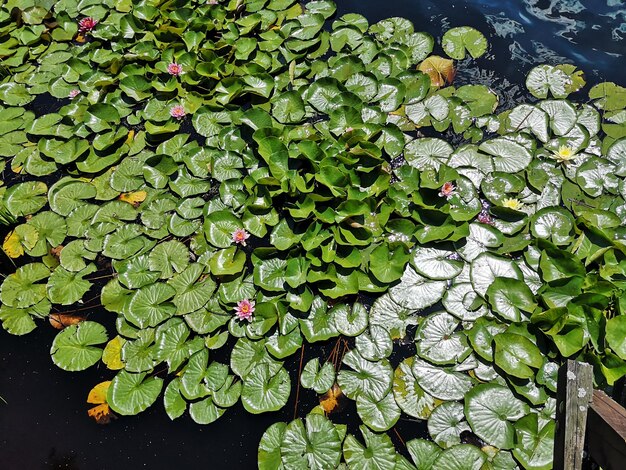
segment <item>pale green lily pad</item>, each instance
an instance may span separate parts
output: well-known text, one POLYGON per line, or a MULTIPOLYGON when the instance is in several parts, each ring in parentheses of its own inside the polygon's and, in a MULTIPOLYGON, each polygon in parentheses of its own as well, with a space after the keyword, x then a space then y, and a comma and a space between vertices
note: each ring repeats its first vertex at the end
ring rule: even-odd
POLYGON ((353 350, 347 353, 343 359, 343 363, 353 370, 342 369, 338 372, 337 378, 337 382, 345 395, 352 399, 356 399, 361 394, 367 394, 372 398, 376 400, 380 400, 391 390, 393 377, 393 370, 387 360, 374 362, 365 360, 357 351, 353 350))
POLYGON ((323 470, 337 467, 341 458, 341 439, 334 425, 324 415, 312 413, 305 418, 305 424, 299 418, 288 424, 284 431, 280 448, 280 454, 285 468, 323 470))
POLYGON ((389 437, 386 433, 378 434, 369 430, 364 426, 359 426, 365 442, 365 446, 358 441, 353 435, 349 434, 346 438, 343 445, 343 456, 349 468, 357 468, 365 470, 386 470, 395 467, 396 458, 394 447, 389 437))
POLYGON ((428 393, 434 397, 443 400, 461 400, 472 387, 472 380, 468 375, 443 367, 433 365, 425 361, 416 358, 413 363, 412 368, 413 373, 417 380, 419 385, 428 393))
POLYGON ((433 248, 419 247, 414 250, 412 259, 412 263, 416 271, 423 276, 436 280, 445 280, 454 278, 463 270, 463 261, 459 261, 455 252, 433 248))
POLYGON ((473 58, 477 58, 481 56, 486 52, 488 45, 487 41, 483 34, 477 30, 467 26, 451 28, 443 35, 442 42, 443 48, 447 55, 453 59, 460 60, 464 59, 467 51, 473 58))
POLYGON ((459 321, 447 312, 438 312, 430 315, 421 322, 415 336, 416 348, 417 353, 420 357, 429 361, 435 364, 452 364, 463 361, 470 354, 470 347, 468 346, 466 337, 463 332, 456 332, 459 325, 459 321))
MULTIPOLYGON (((346 336, 358 336, 364 331, 368 323, 368 312, 362 304, 358 303, 354 303, 351 308, 348 304, 342 304, 341 306, 333 308, 335 326, 338 332, 346 336)), ((369 316, 371 322, 372 316, 370 311, 369 316)))
POLYGON ((386 329, 380 326, 375 325, 371 325, 368 331, 357 336, 355 340, 356 349, 362 357, 368 360, 375 361, 388 357, 391 354, 393 347, 392 339, 386 329))
POLYGON ((490 253, 484 253, 473 259, 471 267, 471 279, 472 285, 477 293, 484 297, 486 296, 487 290, 497 277, 521 280, 523 277, 517 265, 511 261, 503 258, 498 257, 490 253))
POLYGON ((388 292, 377 299, 374 303, 369 313, 369 320, 370 324, 380 326, 386 329, 390 334, 392 339, 403 339, 406 335, 406 328, 411 325, 416 325, 419 318, 413 309, 405 308, 393 301, 388 292))
POLYGON ((469 431, 470 427, 464 418, 464 409, 462 404, 454 401, 443 403, 436 407, 431 414, 428 420, 428 430, 433 440, 439 445, 444 448, 448 448, 461 443, 460 434, 464 431, 469 431))
POLYGON ((318 358, 314 358, 305 365, 302 371, 300 379, 301 383, 304 388, 313 389, 316 393, 321 394, 325 393, 331 388, 335 381, 335 371, 331 362, 325 362, 320 369, 318 358))
POLYGON ((414 360, 411 356, 399 364, 394 373, 393 390, 395 401, 403 412, 418 419, 428 419, 435 406, 435 399, 420 387, 412 371, 412 365, 414 360))
POLYGON ((241 393, 241 400, 244 407, 248 412, 255 414, 280 410, 287 402, 291 389, 291 383, 288 372, 281 366, 276 373, 271 371, 269 364, 261 364, 253 369, 245 376, 241 393))
POLYGON ((528 406, 516 398, 507 387, 495 384, 481 384, 469 391, 465 398, 465 415, 474 433, 487 443, 501 449, 511 449, 514 445, 514 427, 513 423, 529 412, 528 406))
POLYGON ((400 417, 401 411, 394 398, 394 394, 390 392, 381 400, 375 400, 366 394, 362 394, 357 397, 357 411, 360 417, 367 426, 371 429, 378 432, 385 431, 393 427, 400 417))
POLYGON ((442 470, 480 470, 483 466, 487 459, 487 455, 475 446, 466 444, 461 444, 447 449, 439 455, 433 464, 433 469, 442 470))
POLYGON ((408 309, 417 310, 425 308, 432 305, 441 299, 446 289, 447 285, 446 281, 437 281, 431 280, 419 274, 411 267, 407 266, 400 283, 390 289, 389 292, 391 299, 399 305, 408 309))

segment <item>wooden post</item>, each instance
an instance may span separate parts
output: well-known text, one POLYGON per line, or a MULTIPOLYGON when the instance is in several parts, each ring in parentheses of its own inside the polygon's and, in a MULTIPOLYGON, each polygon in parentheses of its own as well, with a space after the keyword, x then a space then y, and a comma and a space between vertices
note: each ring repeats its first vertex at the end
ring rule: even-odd
POLYGON ((554 453, 554 470, 580 470, 582 465, 588 407, 593 395, 593 369, 592 365, 570 360, 565 363, 559 370, 558 376, 557 393, 556 426, 554 453))
POLYGON ((626 468, 626 410, 600 390, 593 390, 593 401, 589 410, 587 440, 588 449, 592 459, 605 470, 620 470, 626 468))

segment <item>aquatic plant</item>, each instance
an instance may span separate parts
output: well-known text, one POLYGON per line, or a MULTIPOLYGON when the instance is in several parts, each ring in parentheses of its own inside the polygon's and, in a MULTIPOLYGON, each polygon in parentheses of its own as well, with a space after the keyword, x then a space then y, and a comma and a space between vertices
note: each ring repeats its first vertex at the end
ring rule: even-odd
POLYGON ((0 285, 0 320, 10 334, 27 334, 46 318, 61 329, 51 347, 52 361, 64 370, 79 371, 102 362, 111 370, 111 379, 93 389, 90 414, 100 422, 144 411, 160 398, 172 420, 186 413, 201 425, 216 421, 239 400, 251 414, 280 410, 299 386, 321 396, 321 403, 303 419, 271 425, 259 444, 259 468, 333 468, 342 462, 357 468, 491 468, 550 468, 557 369, 565 357, 578 357, 595 365, 597 387, 609 386, 626 373, 625 261, 626 89, 612 83, 597 84, 588 91, 589 102, 567 100, 586 86, 581 72, 571 65, 543 65, 530 70, 526 83, 534 99, 498 113, 498 95, 481 83, 454 87, 454 60, 482 56, 489 46, 481 33, 469 27, 452 28, 442 36, 443 56, 433 55, 435 40, 400 17, 372 24, 356 13, 337 18, 331 1, 259 0, 217 2, 51 1, 47 2, 9 1, 1 7, 0 155, 11 174, 0 190, 2 221, 10 226, 2 248, 18 265, 0 285), (431 440, 413 439, 397 450, 387 434, 403 415, 426 422, 431 440), (353 401, 362 424, 359 433, 329 419, 343 397, 353 401), (284 363, 307 343, 316 354, 293 376, 284 363), (94 312, 99 304, 116 317, 115 328, 106 328, 107 317, 94 312), (58 98, 55 108, 42 111, 35 98, 58 98), (212 359, 215 350, 228 351, 228 364, 212 359), (88 318, 76 317, 77 305, 91 310, 88 318), (461 440, 468 431, 475 437, 472 445, 461 440), (403 360, 390 362, 393 351, 403 360))

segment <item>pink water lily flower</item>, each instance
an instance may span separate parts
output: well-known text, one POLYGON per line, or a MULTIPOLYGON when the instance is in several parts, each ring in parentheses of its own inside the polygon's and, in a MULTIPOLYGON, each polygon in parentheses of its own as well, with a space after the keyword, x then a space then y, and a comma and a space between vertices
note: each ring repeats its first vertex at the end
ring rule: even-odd
POLYGON ((238 302, 237 307, 235 307, 235 314, 239 320, 244 320, 251 321, 253 312, 255 311, 255 302, 256 301, 252 300, 245 299, 238 302))
POLYGON ((80 90, 76 89, 72 89, 69 93, 69 98, 72 99, 79 95, 80 95, 80 90))
POLYGON ((177 62, 173 62, 169 64, 168 63, 167 69, 168 73, 173 76, 179 76, 183 73, 183 69, 182 65, 175 63, 177 62))
POLYGON ((450 197, 454 195, 456 189, 455 185, 451 182, 447 182, 445 183, 444 183, 439 193, 440 198, 441 197, 445 197, 449 199, 450 197))
POLYGON ((174 105, 170 110, 170 115, 175 118, 179 120, 185 117, 186 115, 185 108, 181 105, 174 105))
POLYGON ((92 31, 98 23, 98 20, 95 19, 91 17, 88 17, 81 19, 78 24, 79 26, 79 32, 83 33, 92 31))
POLYGON ((246 230, 242 229, 236 229, 232 234, 232 239, 235 244, 241 244, 242 246, 246 246, 246 241, 250 236, 250 235, 246 230))

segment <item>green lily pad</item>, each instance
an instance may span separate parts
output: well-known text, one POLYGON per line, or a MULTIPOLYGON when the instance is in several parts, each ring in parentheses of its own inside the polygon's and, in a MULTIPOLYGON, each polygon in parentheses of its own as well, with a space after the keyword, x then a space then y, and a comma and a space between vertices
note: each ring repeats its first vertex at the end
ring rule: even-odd
POLYGON ((507 321, 512 322, 518 322, 522 320, 521 312, 532 313, 536 305, 533 294, 529 287, 522 281, 509 278, 501 278, 499 277, 494 279, 493 283, 487 289, 486 295, 494 312, 507 321))
POLYGON ((403 412, 418 419, 428 419, 435 406, 435 399, 421 388, 412 372, 413 357, 409 357, 399 364, 394 373, 393 390, 395 401, 403 412))
POLYGON ((135 291, 124 313, 126 318, 132 323, 142 328, 155 326, 174 315, 176 311, 176 307, 169 301, 176 293, 174 288, 164 283, 155 283, 141 288, 135 291))
POLYGON ((135 415, 145 410, 155 402, 161 391, 163 384, 163 380, 157 377, 152 377, 146 378, 146 373, 134 374, 121 370, 113 379, 107 393, 107 402, 112 409, 117 413, 123 415, 135 415))
POLYGON ((325 362, 321 368, 319 366, 319 358, 314 358, 305 365, 302 371, 300 379, 303 387, 308 389, 312 389, 319 394, 323 394, 331 388, 335 381, 335 370, 331 362, 325 362))
POLYGON ((495 384, 481 384, 469 391, 465 398, 465 414, 474 433, 484 441, 493 446, 502 449, 511 449, 514 445, 514 427, 513 423, 529 412, 528 406, 513 396, 512 392, 507 387, 495 384))
POLYGON ((343 363, 353 370, 342 369, 338 372, 337 378, 337 382, 345 395, 349 398, 355 399, 362 394, 366 394, 375 400, 380 400, 391 390, 393 377, 393 370, 387 360, 372 362, 365 359, 356 351, 352 350, 347 353, 343 359, 343 363))
POLYGON ((442 42, 443 48, 447 55, 453 59, 460 60, 464 59, 467 51, 473 58, 477 58, 481 56, 486 52, 488 45, 487 41, 482 33, 471 27, 464 26, 450 29, 443 35, 442 42))
POLYGON ((454 401, 449 402, 445 402, 436 407, 431 414, 428 420, 428 431, 435 442, 443 448, 448 448, 461 443, 460 435, 462 432, 471 430, 468 424, 464 419, 464 409, 462 404, 454 401))
POLYGON ((527 469, 532 470, 549 470, 553 465, 553 450, 554 446, 555 422, 551 420, 546 422, 540 419, 538 414, 531 413, 518 421, 515 426, 516 440, 516 445, 513 450, 513 454, 518 461, 527 469))
POLYGON ((429 361, 435 364, 453 364, 457 362, 461 362, 470 354, 470 347, 468 346, 466 336, 461 332, 455 332, 460 322, 454 317, 446 312, 437 312, 426 317, 420 324, 415 336, 416 348, 417 353, 420 357, 429 361))
POLYGON ((47 203, 47 193, 48 189, 45 183, 37 181, 28 182, 16 184, 7 189, 3 197, 4 204, 11 214, 17 217, 36 213, 47 203))
POLYGON ((282 422, 277 422, 268 427, 261 438, 258 449, 258 466, 259 470, 274 470, 280 468, 282 461, 282 457, 280 448, 287 424, 282 422))
POLYGON ((512 376, 524 379, 533 378, 535 374, 534 369, 540 368, 544 362, 544 358, 539 349, 533 342, 524 336, 512 333, 501 333, 494 336, 495 349, 494 356, 496 365, 512 376))
POLYGON ((355 468, 371 470, 383 470, 395 467, 396 457, 395 451, 392 443, 389 437, 386 433, 378 434, 369 430, 364 426, 359 427, 365 441, 365 446, 358 441, 353 435, 349 434, 346 438, 343 445, 343 452, 344 458, 349 468, 355 468))
POLYGON ((46 297, 46 285, 39 282, 50 277, 50 270, 42 263, 31 263, 18 268, 16 272, 7 276, 0 287, 0 301, 5 305, 16 308, 25 308, 36 304, 46 297))
POLYGON ((332 422, 327 419, 324 415, 312 413, 305 418, 304 423, 299 419, 293 421, 285 428, 280 447, 280 454, 285 468, 302 469, 313 469, 320 470, 337 467, 341 458, 341 444, 342 440, 332 422))
POLYGON ((77 371, 84 370, 94 365, 101 359, 103 350, 95 346, 107 342, 107 336, 106 329, 98 323, 90 321, 87 321, 67 327, 57 334, 53 342, 50 352, 54 363, 59 367, 68 371, 77 371))
POLYGON ((443 400, 461 400, 472 387, 472 379, 467 375, 444 367, 433 365, 420 359, 415 358, 412 367, 413 373, 419 385, 428 393, 434 397, 443 400))
POLYGON ((269 365, 265 364, 261 364, 253 369, 245 376, 241 396, 242 404, 247 411, 254 414, 279 410, 287 403, 291 389, 291 384, 289 375, 285 369, 281 367, 276 372, 272 372, 269 365))
POLYGON ((47 295, 51 302, 63 305, 69 305, 78 302, 93 284, 87 280, 83 279, 83 277, 95 272, 97 268, 95 264, 90 264, 79 272, 72 272, 67 270, 62 267, 57 267, 52 273, 48 279, 47 288, 47 295))

